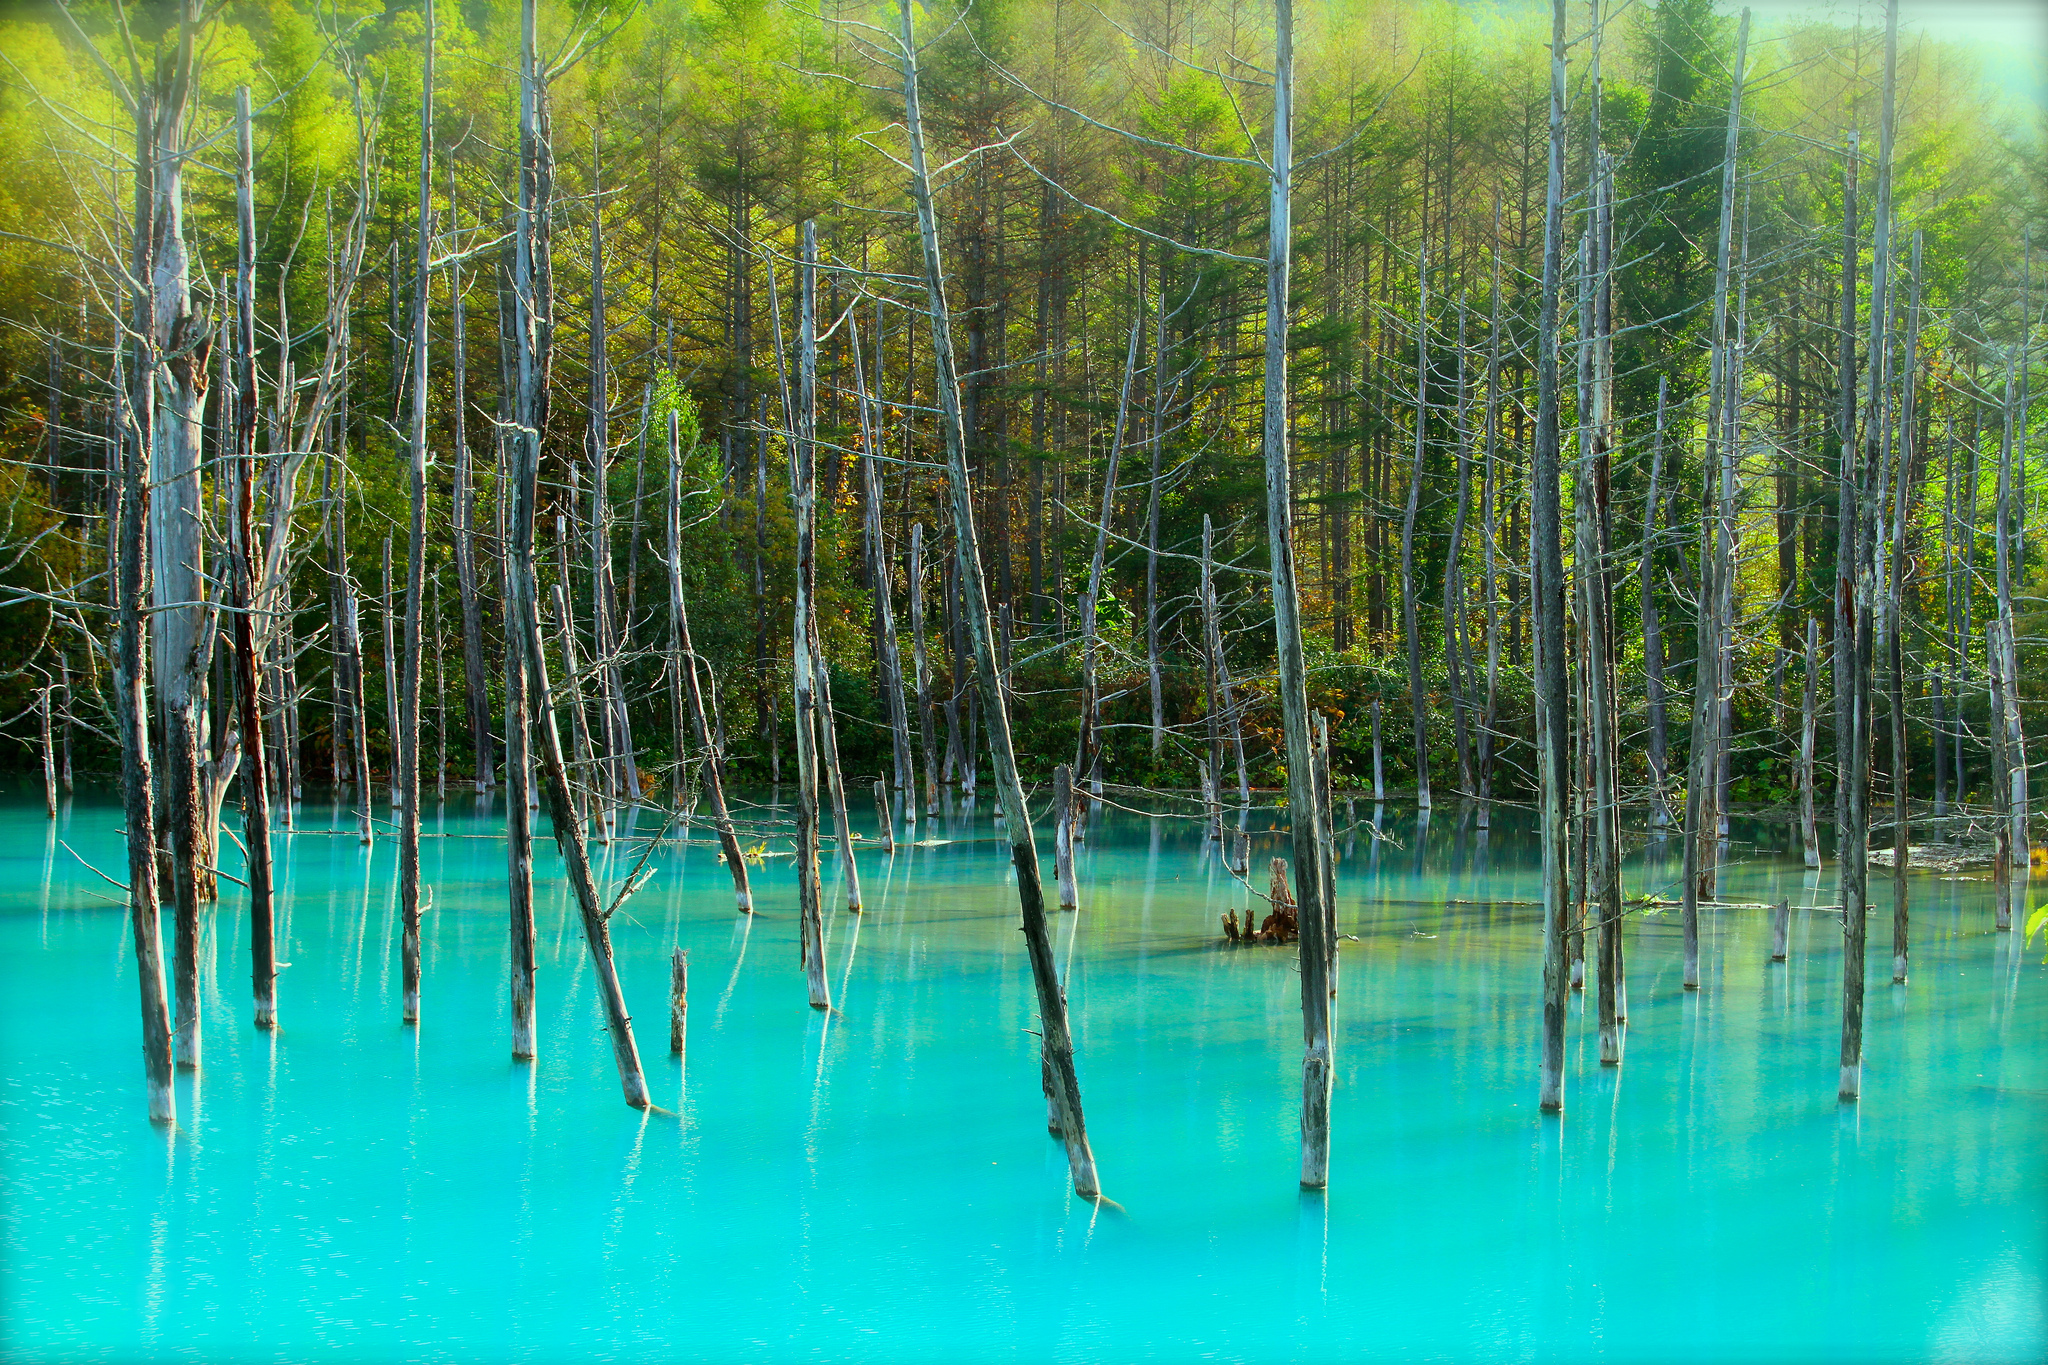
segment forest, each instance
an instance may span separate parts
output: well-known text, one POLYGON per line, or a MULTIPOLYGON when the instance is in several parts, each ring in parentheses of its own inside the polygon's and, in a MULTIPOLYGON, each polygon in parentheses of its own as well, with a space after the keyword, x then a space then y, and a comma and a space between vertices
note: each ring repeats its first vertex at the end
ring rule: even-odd
MULTIPOLYGON (((2024 881, 2043 552, 2031 543, 2034 249, 2044 218, 2042 113, 1991 87, 1968 55, 1867 13, 1765 28, 1703 0, 1514 6, 1217 0, 778 6, 747 0, 52 1, 0 24, 0 421, 7 758, 67 788, 75 771, 125 774, 131 891, 188 908, 212 896, 223 803, 238 802, 258 899, 257 845, 311 785, 353 788, 361 839, 406 838, 408 991, 416 992, 421 789, 508 787, 515 889, 543 808, 597 952, 608 913, 588 859, 629 805, 716 829, 749 906, 733 786, 794 783, 806 916, 817 917, 816 855, 869 784, 915 809, 986 780, 1006 813, 1069 790, 1179 792, 1226 842, 1226 811, 1280 788, 1293 822, 1306 1012, 1325 937, 1331 793, 1540 809, 1553 1000, 1598 937, 1604 1056, 1620 949, 1619 808, 1685 835, 1688 986, 1732 808, 1790 807, 1807 859, 1906 838, 1905 802, 1982 825, 2024 881)), ((1041 969, 1048 1073, 1080 1188, 1091 1180, 1060 993, 1041 969)), ((1040 890, 1029 821, 1011 821, 1028 936, 1040 890)), ((606 999, 629 1101, 631 1034, 614 979, 606 999)), ((1861 935, 1862 859, 1847 858, 1843 896, 1861 935)))

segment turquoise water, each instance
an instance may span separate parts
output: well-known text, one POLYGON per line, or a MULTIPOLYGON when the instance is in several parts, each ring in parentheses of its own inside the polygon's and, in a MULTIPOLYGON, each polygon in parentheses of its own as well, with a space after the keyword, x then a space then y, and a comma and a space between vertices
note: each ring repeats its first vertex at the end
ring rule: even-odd
MULTIPOLYGON (((251 1028, 241 892, 230 884, 212 918, 203 1072, 180 1078, 175 1132, 145 1122, 132 954, 118 893, 81 864, 122 867, 113 794, 82 791, 54 824, 19 790, 0 809, 0 1257, 5 1360, 1327 1360, 2033 1360, 2042 1357, 2048 1178, 2047 968, 1992 928, 1986 885, 1916 875, 1913 983, 1889 986, 1889 928, 1873 924, 1866 1099, 1846 1109, 1834 1101, 1841 939, 1831 915, 1794 912, 1792 962, 1772 966, 1761 912, 1708 914, 1705 992, 1680 991, 1676 914, 1631 920, 1628 1059, 1600 1069, 1590 1018, 1575 999, 1567 1113, 1545 1121, 1533 1104, 1540 927, 1533 907, 1455 903, 1532 897, 1532 840, 1511 813, 1486 840, 1445 808, 1420 835, 1411 810, 1386 809, 1387 843, 1357 840, 1339 870, 1343 943, 1332 1186, 1325 1198, 1297 1190, 1298 987, 1292 950, 1219 947, 1218 917, 1240 900, 1191 826, 1110 811, 1080 858, 1083 910, 1059 920, 1091 1136, 1115 1210, 1075 1201, 1044 1123, 1029 982, 1004 850, 984 807, 918 828, 952 843, 863 858, 868 913, 828 919, 833 1015, 806 1008, 787 859, 754 869, 759 916, 738 920, 711 847, 663 850, 657 876, 614 922, 621 972, 661 1114, 621 1104, 584 951, 550 848, 540 856, 540 1061, 508 1060, 502 842, 470 797, 427 807, 425 971, 422 1026, 399 1025, 394 843, 361 850, 341 808, 314 801, 284 848, 279 1034, 251 1028), (688 1063, 666 1053, 667 955, 680 942, 692 965, 688 1063)), ((1741 825, 1726 898, 1834 902, 1782 853, 1783 827, 1741 825)), ((1668 848, 1631 857, 1631 891, 1673 876, 1668 848)))

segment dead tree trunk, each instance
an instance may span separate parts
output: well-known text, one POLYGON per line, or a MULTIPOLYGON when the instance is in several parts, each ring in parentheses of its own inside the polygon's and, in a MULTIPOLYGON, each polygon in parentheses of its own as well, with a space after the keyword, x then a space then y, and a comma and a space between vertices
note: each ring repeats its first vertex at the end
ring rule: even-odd
POLYGON ((1136 369, 1143 314, 1133 322, 1119 395, 1117 414, 1103 476, 1101 518, 1097 525, 1086 593, 1080 607, 1082 634, 1081 665, 1080 734, 1074 771, 1075 782, 1083 784, 1093 781, 1099 791, 1102 744, 1098 615, 1105 571, 1107 543, 1114 514, 1118 472, 1125 439, 1130 398, 1136 369))
POLYGON ((899 0, 899 47, 913 197, 921 239, 926 293, 964 611, 986 704, 987 737, 1001 804, 1018 816, 1005 822, 1016 872, 1022 922, 1040 1013, 1043 1055, 1051 1073, 1053 1100, 1077 1195, 1097 1198, 1100 1186, 1085 1129, 1065 1000, 1047 927, 1038 856, 1011 741, 1008 712, 990 630, 988 601, 978 552, 961 401, 939 245, 939 232, 919 101, 918 56, 910 0, 899 0))
POLYGON ((527 696, 533 709, 543 781, 551 823, 579 909, 624 1095, 629 1106, 645 1109, 651 1102, 611 951, 607 910, 601 905, 581 826, 576 818, 549 686, 538 603, 534 537, 541 433, 545 426, 551 337, 548 238, 552 180, 544 86, 535 45, 535 0, 522 0, 521 169, 515 239, 516 367, 515 413, 511 450, 516 460, 510 483, 512 507, 508 612, 519 640, 527 696))
POLYGON ((428 300, 432 250, 431 182, 434 115, 433 105, 435 24, 434 0, 425 0, 416 258, 411 316, 411 396, 408 466, 410 512, 401 693, 399 699, 395 787, 400 810, 400 893, 402 928, 403 1022, 418 1023, 421 976, 421 925, 419 772, 423 604, 427 505, 428 300))
POLYGON ((922 759, 924 803, 927 816, 938 814, 938 788, 942 761, 937 753, 936 727, 925 628, 925 599, 923 573, 923 528, 921 522, 911 526, 907 582, 913 642, 913 660, 920 731, 920 755, 922 759))
MULTIPOLYGON (((724 791, 722 755, 704 701, 690 629, 682 578, 681 509, 681 460, 678 418, 672 410, 668 416, 667 566, 673 642, 672 666, 680 678, 679 687, 686 701, 691 725, 702 760, 702 773, 716 831, 733 881, 737 910, 742 913, 752 913, 751 895, 746 864, 727 806, 724 791)), ((680 767, 683 732, 679 723, 675 731, 680 767)))
POLYGON ((1414 551, 1426 451, 1428 404, 1428 247, 1423 246, 1418 264, 1417 359, 1413 456, 1400 542, 1404 641, 1410 696, 1418 811, 1427 811, 1433 807, 1427 741, 1427 700, 1423 678, 1414 551))
MULTIPOLYGON (((860 882, 836 740, 836 716, 832 704, 828 663, 822 651, 822 636, 815 626, 815 597, 811 604, 811 666, 815 674, 813 701, 815 710, 818 771, 831 804, 840 849, 849 911, 857 913, 861 910, 860 882)), ((810 459, 805 476, 815 481, 815 443, 818 426, 817 395, 817 255, 815 222, 807 220, 803 226, 798 369, 798 425, 810 459)), ((815 535, 815 506, 813 502, 811 534, 815 535)))
POLYGON ((1560 404, 1558 363, 1559 297, 1562 276, 1566 65, 1565 0, 1553 0, 1547 184, 1537 363, 1538 409, 1532 460, 1530 511, 1540 834, 1545 931, 1543 970, 1543 1034, 1539 1104, 1547 1112, 1563 1108, 1566 1015, 1570 990, 1567 945, 1570 898, 1567 883, 1567 811, 1570 794, 1565 622, 1565 585, 1562 554, 1560 404))
MULTIPOLYGON (((889 719, 893 753, 893 785, 913 807, 911 750, 900 653, 896 632, 890 568, 883 527, 884 480, 877 455, 882 438, 881 426, 867 383, 857 336, 851 348, 854 356, 862 429, 863 520, 872 598, 879 679, 889 719)), ((878 327, 876 343, 879 355, 880 339, 878 327)))
POLYGON ((1662 517, 1660 481, 1666 425, 1668 377, 1660 375, 1643 526, 1643 541, 1639 570, 1648 730, 1646 746, 1651 786, 1651 827, 1662 829, 1671 823, 1669 780, 1668 731, 1663 639, 1656 593, 1656 553, 1662 517))
POLYGON ((236 90, 237 194, 238 251, 235 300, 231 448, 234 513, 231 527, 234 597, 233 636, 244 768, 240 781, 250 902, 251 960, 255 1023, 259 1029, 275 1028, 274 880, 270 822, 270 795, 260 682, 265 675, 256 642, 257 565, 261 558, 255 543, 256 428, 259 408, 255 292, 255 232, 253 150, 248 87, 236 90))
POLYGON ((1817 723, 1818 659, 1818 621, 1809 617, 1806 630, 1804 687, 1802 697, 1797 781, 1799 798, 1799 816, 1803 863, 1810 870, 1822 866, 1815 812, 1814 753, 1817 723))
MULTIPOLYGON (((1300 895, 1300 967, 1304 1038, 1300 1184, 1307 1189, 1327 1187, 1331 1098, 1334 1074, 1326 917, 1322 897, 1331 838, 1320 819, 1295 560, 1291 459, 1288 447, 1287 310, 1292 231, 1293 0, 1276 0, 1274 89, 1265 302, 1262 443, 1278 668, 1296 880, 1300 895)), ((1427 804, 1426 763, 1418 755, 1418 765, 1427 804)))
MULTIPOLYGON (((477 551, 476 504, 479 497, 471 451, 466 438, 466 310, 459 263, 450 264, 451 339, 454 445, 453 495, 451 502, 453 554, 458 582, 462 630, 466 714, 471 737, 474 789, 479 795, 491 789, 494 778, 494 749, 488 696, 477 551)), ((450 216, 456 211, 451 163, 450 216)))
POLYGON ((1700 987, 1698 902, 1714 895, 1719 842, 1717 793, 1721 750, 1720 724, 1726 667, 1726 624, 1719 619, 1726 596, 1724 543, 1732 537, 1733 490, 1728 476, 1732 461, 1724 415, 1739 384, 1728 338, 1728 301, 1733 243, 1742 92, 1748 25, 1746 11, 1738 29, 1735 67, 1726 127, 1714 303, 1707 456, 1708 486, 1715 489, 1712 520, 1703 519, 1700 543, 1700 588, 1693 711, 1686 800, 1684 884, 1682 890, 1683 988, 1696 991, 1700 987))
POLYGON ((1883 460, 1889 417, 1887 400, 1890 243, 1896 59, 1896 0, 1887 4, 1886 50, 1876 204, 1874 212, 1867 397, 1860 464, 1854 442, 1845 453, 1845 470, 1855 476, 1848 495, 1852 516, 1843 523, 1852 543, 1838 552, 1838 592, 1846 602, 1851 626, 1849 689, 1845 704, 1850 722, 1849 745, 1842 767, 1847 790, 1845 823, 1837 843, 1845 944, 1839 1099, 1848 1103, 1860 1097, 1866 954, 1873 636, 1880 599, 1878 545, 1881 536, 1883 460))
MULTIPOLYGON (((818 802, 820 717, 813 654, 818 640, 812 619, 816 587, 814 418, 815 412, 814 328, 815 275, 806 268, 800 288, 800 351, 807 361, 800 369, 800 387, 788 436, 792 496, 795 510, 797 554, 792 631, 797 778, 796 867, 799 895, 801 954, 812 1009, 827 1010, 832 1004, 824 963, 819 853, 818 802)), ((805 266, 815 258, 815 223, 807 220, 802 227, 805 266)))
POLYGON ((152 784, 148 683, 147 570, 152 560, 150 450, 155 430, 157 347, 156 296, 149 285, 160 240, 155 221, 162 202, 152 183, 158 170, 159 120, 178 114, 175 102, 169 111, 153 86, 135 92, 136 144, 135 224, 128 267, 131 287, 129 339, 115 342, 115 477, 109 480, 108 520, 115 527, 114 600, 118 625, 111 670, 121 751, 131 930, 137 965, 148 1115, 154 1123, 175 1122, 172 1025, 160 928, 159 869, 152 784), (133 347, 134 369, 124 375, 122 362, 133 347))
POLYGON ((197 80, 195 50, 198 21, 196 0, 182 0, 175 58, 159 73, 157 87, 147 96, 150 173, 137 184, 154 196, 149 212, 150 345, 143 377, 152 387, 148 513, 151 519, 152 650, 163 736, 168 841, 176 936, 174 963, 175 1053, 180 1067, 195 1068, 200 1064, 200 902, 212 899, 214 857, 208 836, 204 759, 208 677, 215 633, 203 534, 202 431, 210 340, 207 326, 193 308, 184 220, 184 181, 189 102, 197 80))

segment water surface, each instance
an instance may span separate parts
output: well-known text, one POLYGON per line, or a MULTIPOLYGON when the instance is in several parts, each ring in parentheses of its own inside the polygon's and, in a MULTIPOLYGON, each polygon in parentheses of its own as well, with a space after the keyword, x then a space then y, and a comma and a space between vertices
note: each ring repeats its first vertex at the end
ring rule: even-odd
MULTIPOLYGON (((2037 1360, 2043 1355, 2048 1103, 2041 954, 1993 932, 1986 883, 1913 876, 1914 979, 1890 986, 1888 916, 1872 918, 1865 1099, 1834 1100, 1842 937, 1829 910, 1794 911, 1791 962, 1771 965, 1764 915, 1735 909, 1705 916, 1705 991, 1680 990, 1676 913, 1630 919, 1627 1062, 1601 1069, 1586 1000, 1574 998, 1566 1114, 1546 1120, 1534 1108, 1540 924, 1531 839, 1513 811, 1483 837, 1455 810, 1384 809, 1385 841, 1353 837, 1338 873, 1342 954, 1332 1186, 1326 1197, 1297 1190, 1300 1019, 1293 949, 1223 947, 1218 919, 1246 902, 1191 823, 1108 810, 1079 859, 1083 909, 1058 921, 1090 1132, 1113 1209, 1074 1200, 1039 1091, 1033 1002, 1005 850, 986 803, 916 828, 947 843, 862 856, 867 913, 850 916, 826 859, 832 1015, 806 1008, 788 860, 753 869, 759 915, 735 917, 726 873, 703 843, 657 851, 654 878, 613 923, 622 976, 660 1114, 621 1104, 584 949, 551 846, 539 849, 539 1062, 509 1059, 501 817, 466 794, 427 806, 424 1022, 399 1024, 395 843, 357 844, 345 806, 313 800, 282 849, 280 1032, 251 1028, 244 895, 230 883, 210 918, 203 1070, 180 1075, 174 1132, 144 1121, 133 954, 114 876, 124 865, 112 792, 82 789, 53 823, 25 790, 0 795, 0 1357, 11 1360, 1326 1360, 2037 1360), (666 1052, 668 954, 691 954, 688 1059, 666 1052)), ((1832 905, 1832 871, 1810 880, 1784 852, 1784 826, 1739 826, 1724 898, 1832 905)), ((1675 850, 1635 840, 1629 890, 1669 887, 1675 850)))

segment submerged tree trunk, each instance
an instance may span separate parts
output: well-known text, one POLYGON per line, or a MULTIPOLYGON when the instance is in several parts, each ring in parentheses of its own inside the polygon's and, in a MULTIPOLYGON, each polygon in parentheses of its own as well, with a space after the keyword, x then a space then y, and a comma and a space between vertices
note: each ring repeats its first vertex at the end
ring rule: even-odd
POLYGON ((936 726, 925 627, 923 525, 918 522, 911 527, 907 582, 913 644, 913 661, 920 732, 920 755, 922 759, 924 805, 927 816, 938 814, 938 790, 942 761, 937 751, 936 726))
MULTIPOLYGON (((1292 237, 1293 0, 1276 0, 1274 90, 1265 301, 1262 441, 1272 593, 1295 876, 1299 899, 1301 1000, 1304 1034, 1300 1185, 1313 1190, 1327 1187, 1330 1137, 1330 1110, 1334 1073, 1326 914, 1322 902, 1331 838, 1320 817, 1295 558, 1291 456, 1288 446, 1287 309, 1292 237)), ((1427 803, 1426 763, 1418 753, 1423 805, 1427 803)))
POLYGON ((796 765, 796 872, 799 894, 801 958, 812 1008, 830 1009, 830 989, 824 966, 819 850, 818 805, 820 719, 813 654, 818 644, 813 617, 816 586, 815 535, 815 371, 809 363, 814 337, 815 279, 808 267, 815 256, 815 223, 803 223, 804 270, 801 292, 800 346, 806 361, 800 372, 801 393, 797 401, 789 435, 791 489, 796 521, 796 569, 792 631, 796 765))
POLYGON ((1065 1000, 1048 932, 1038 854, 1012 746, 1008 710, 990 632, 988 603, 978 553, 961 402, 939 246, 939 227, 927 162, 918 86, 918 50, 909 0, 899 0, 899 47, 913 195, 921 240, 926 294, 964 610, 986 704, 987 740, 1003 809, 1017 814, 1005 823, 1017 878, 1022 923, 1039 1007, 1043 1056, 1052 1080, 1052 1100, 1077 1195, 1096 1198, 1101 1188, 1085 1129, 1065 1000))
POLYGON ((1566 71, 1565 0, 1553 0, 1547 189, 1537 358, 1538 400, 1530 500, 1539 816, 1545 932, 1543 966, 1543 1015, 1539 1107, 1548 1112, 1563 1108, 1566 1014, 1570 995, 1566 932, 1571 909, 1567 881, 1567 811, 1570 794, 1563 557, 1562 553, 1560 415, 1558 360, 1559 300, 1562 272, 1566 71))
POLYGON ((419 772, 423 604, 427 505, 428 299, 432 251, 431 181, 434 121, 433 106, 435 23, 434 0, 425 0, 418 195, 417 253, 411 314, 411 399, 408 462, 410 521, 406 584, 404 637, 396 744, 396 790, 401 820, 399 849, 402 932, 403 1021, 418 1023, 421 979, 421 924, 419 772))
POLYGON ((1874 633, 1880 600, 1878 542, 1881 538, 1884 456, 1890 415, 1887 402, 1890 373, 1887 328, 1890 307, 1889 284, 1897 3, 1887 4, 1886 50, 1876 204, 1874 211, 1867 396, 1860 459, 1854 441, 1844 452, 1844 471, 1853 477, 1845 496, 1851 515, 1843 521, 1845 545, 1838 549, 1837 592, 1846 603, 1851 628, 1847 701, 1837 699, 1849 717, 1849 746, 1842 763, 1846 816, 1838 841, 1844 948, 1839 1100, 1847 1102, 1860 1098, 1866 961, 1869 811, 1874 633))
POLYGON ((1728 333, 1730 280, 1748 16, 1746 10, 1739 26, 1725 139, 1715 285, 1707 449, 1708 487, 1715 489, 1712 520, 1703 519, 1700 543, 1700 590, 1692 725, 1686 799, 1684 884, 1682 888, 1683 988, 1691 991, 1700 988, 1699 900, 1712 898, 1717 879, 1720 765, 1724 737, 1721 733, 1728 658, 1725 653, 1730 623, 1721 619, 1729 593, 1732 564, 1726 555, 1733 535, 1732 442, 1735 434, 1726 420, 1737 399, 1740 377, 1728 333))
POLYGON ((534 541, 541 430, 545 427, 549 354, 551 343, 548 228, 552 181, 543 80, 535 47, 535 0, 522 0, 521 170, 516 228, 516 406, 511 448, 515 464, 510 481, 512 509, 507 613, 518 638, 526 693, 533 710, 543 785, 556 840, 579 910, 626 1103, 644 1110, 651 1102, 612 955, 606 908, 601 905, 582 830, 571 802, 570 780, 553 711, 538 605, 534 541))
POLYGON ((214 857, 208 836, 204 758, 208 676, 215 632, 205 560, 204 505, 201 482, 203 416, 210 342, 207 326, 193 309, 184 221, 184 173, 189 102, 197 77, 194 51, 198 21, 196 0, 182 0, 176 57, 149 96, 149 144, 140 151, 152 164, 144 181, 153 198, 149 213, 150 344, 144 377, 152 386, 148 512, 151 519, 152 655, 163 734, 169 867, 176 934, 174 965, 175 1053, 179 1067, 200 1065, 200 902, 212 899, 214 857))
POLYGON ((253 149, 248 86, 236 87, 237 197, 238 252, 235 301, 231 442, 233 515, 231 534, 234 597, 233 642, 244 768, 240 781, 250 904, 251 961, 255 1027, 275 1028, 274 880, 270 822, 270 789, 260 684, 265 674, 257 646, 258 563, 262 558, 255 543, 254 492, 257 475, 256 432, 259 403, 257 361, 256 283, 253 149))

